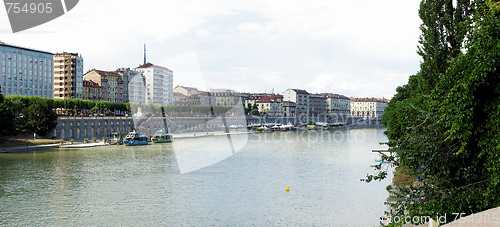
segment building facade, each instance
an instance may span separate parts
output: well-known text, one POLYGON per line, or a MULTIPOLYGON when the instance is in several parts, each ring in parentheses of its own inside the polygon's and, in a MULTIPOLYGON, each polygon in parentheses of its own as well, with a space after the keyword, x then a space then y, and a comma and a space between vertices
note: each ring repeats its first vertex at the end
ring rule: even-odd
POLYGON ((379 119, 384 113, 385 108, 387 107, 388 103, 387 101, 383 99, 371 98, 351 98, 351 116, 356 117, 361 117, 373 119, 373 118, 377 118, 379 119))
POLYGON ((241 97, 239 93, 233 90, 227 89, 211 89, 210 91, 210 95, 212 103, 215 106, 227 106, 225 107, 235 106, 241 101, 241 97))
POLYGON ((188 105, 188 96, 185 95, 181 93, 177 92, 173 92, 173 105, 188 105))
POLYGON ((282 103, 283 109, 283 117, 295 117, 295 110, 296 106, 294 102, 287 101, 283 101, 283 105, 282 103))
POLYGON ((128 84, 127 88, 128 94, 128 98, 129 102, 140 103, 145 103, 146 97, 146 91, 145 87, 146 83, 146 79, 142 72, 131 70, 129 71, 128 72, 128 84))
POLYGON ((136 71, 142 72, 146 79, 146 84, 145 88, 146 92, 145 98, 147 103, 166 105, 173 105, 173 71, 167 68, 160 66, 154 65, 150 63, 147 63, 136 68, 136 71))
POLYGON ((53 97, 57 99, 63 99, 82 98, 83 94, 83 58, 76 53, 69 53, 66 52, 62 53, 58 53, 54 54, 53 58, 54 66, 54 91, 53 97))
POLYGON ((269 115, 267 116, 276 117, 282 117, 283 115, 283 96, 279 95, 271 95, 269 96, 265 96, 256 101, 255 104, 257 106, 259 113, 269 115))
POLYGON ((174 96, 174 105, 178 105, 201 106, 211 106, 212 104, 211 100, 211 96, 209 92, 201 91, 196 88, 183 86, 178 86, 173 90, 174 96))
POLYGON ((129 84, 131 79, 138 74, 138 72, 129 68, 120 68, 114 71, 120 75, 121 75, 123 83, 122 90, 123 91, 119 91, 123 94, 123 102, 129 102, 130 100, 129 84))
POLYGON ((310 94, 309 97, 309 107, 308 105, 309 111, 309 116, 313 117, 326 116, 327 111, 326 110, 327 108, 326 97, 316 94, 310 94))
POLYGON ((124 101, 123 87, 124 85, 121 75, 115 72, 104 71, 100 70, 93 69, 85 74, 84 77, 85 80, 91 80, 98 84, 102 87, 102 94, 103 101, 108 101, 114 103, 123 103, 124 101))
POLYGON ((35 96, 52 98, 54 93, 54 77, 53 54, 49 52, 41 51, 10 45, 0 42, 0 61, 2 65, 2 69, 0 79, 1 92, 5 95, 12 95, 35 96))
POLYGON ((351 99, 346 96, 337 94, 327 93, 322 93, 323 96, 326 97, 327 110, 327 114, 329 115, 338 116, 350 116, 350 107, 351 99))
POLYGON ((185 96, 190 96, 195 95, 201 92, 196 88, 183 86, 176 86, 173 90, 173 92, 175 92, 183 94, 185 96))
POLYGON ((295 107, 295 116, 298 116, 306 114, 307 116, 309 109, 309 98, 310 94, 307 91, 298 89, 287 89, 283 94, 283 100, 285 101, 294 102, 296 106, 295 107))
POLYGON ((98 83, 94 82, 91 80, 83 80, 83 94, 82 99, 86 100, 97 101, 103 100, 102 94, 102 88, 98 83))
POLYGON ((195 96, 198 96, 200 101, 200 106, 212 106, 212 99, 210 93, 205 91, 201 91, 200 93, 195 96))

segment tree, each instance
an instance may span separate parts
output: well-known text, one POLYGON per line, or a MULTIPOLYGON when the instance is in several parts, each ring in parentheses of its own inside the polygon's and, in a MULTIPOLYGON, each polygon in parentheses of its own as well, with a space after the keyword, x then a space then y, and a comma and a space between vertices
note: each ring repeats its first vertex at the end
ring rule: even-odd
POLYGON ((93 109, 96 110, 102 111, 109 110, 111 106, 111 103, 108 101, 97 101, 93 109))
MULTIPOLYGON (((450 216, 455 212, 471 214, 495 207, 500 206, 500 165, 500 76, 498 71, 500 64, 500 4, 489 1, 458 1, 455 9, 450 1, 425 1, 421 2, 420 15, 423 20, 420 53, 423 58, 420 71, 409 79, 408 84, 400 87, 387 108, 382 120, 389 127, 386 132, 391 150, 396 151, 399 158, 399 165, 405 167, 410 175, 417 176, 422 180, 417 184, 400 187, 397 195, 400 199, 392 208, 400 215, 417 216, 443 214, 450 216), (411 199, 405 199, 408 195, 411 199)), ((382 164, 373 166, 380 171, 376 176, 368 176, 367 181, 385 178, 386 174, 381 168, 382 164)), ((391 157, 383 156, 387 161, 391 157)))
POLYGON ((469 0, 457 0, 454 8, 451 0, 422 0, 420 4, 419 15, 423 22, 420 28, 422 32, 419 41, 420 45, 417 52, 423 59, 421 66, 421 73, 419 77, 419 87, 421 91, 427 94, 431 91, 443 75, 448 67, 450 60, 457 57, 460 53, 465 44, 464 42, 470 30, 470 19, 473 3, 469 0))
POLYGON ((7 105, 4 101, 4 97, 1 93, 1 87, 0 89, 0 122, 2 122, 0 125, 0 135, 5 135, 14 134, 15 132, 14 118, 15 116, 13 112, 7 105))
POLYGON ((24 117, 26 124, 26 128, 28 131, 36 133, 42 136, 44 136, 57 126, 57 115, 47 104, 47 103, 42 100, 38 100, 33 103, 24 110, 24 117))

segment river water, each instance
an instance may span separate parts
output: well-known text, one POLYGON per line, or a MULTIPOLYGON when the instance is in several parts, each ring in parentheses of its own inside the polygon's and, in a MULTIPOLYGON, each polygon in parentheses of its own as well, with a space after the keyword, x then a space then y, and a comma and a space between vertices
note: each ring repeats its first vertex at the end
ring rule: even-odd
POLYGON ((206 137, 189 139, 177 139, 174 143, 132 147, 122 146, 113 146, 79 149, 55 149, 24 153, 0 154, 0 225, 40 226, 55 225, 85 225, 114 226, 118 225, 155 226, 217 226, 221 225, 290 226, 379 226, 379 218, 388 207, 383 204, 388 195, 384 188, 391 180, 367 184, 359 181, 368 173, 374 173, 370 166, 378 156, 370 150, 382 148, 378 143, 388 140, 383 134, 384 128, 383 127, 342 129, 328 131, 279 132, 206 137))

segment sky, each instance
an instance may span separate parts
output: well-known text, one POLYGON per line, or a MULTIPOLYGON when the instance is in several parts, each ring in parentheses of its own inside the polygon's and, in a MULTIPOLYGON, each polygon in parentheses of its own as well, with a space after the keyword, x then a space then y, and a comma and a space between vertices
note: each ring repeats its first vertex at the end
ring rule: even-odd
POLYGON ((6 11, 0 9, 0 42, 56 53, 61 52, 78 52, 84 59, 84 71, 96 69, 113 71, 118 68, 134 68, 143 63, 143 49, 145 43, 147 48, 147 61, 174 70, 174 87, 178 85, 196 87, 200 89, 227 88, 243 92, 270 92, 281 93, 290 88, 304 89, 312 93, 326 92, 342 94, 351 97, 379 97, 392 98, 398 85, 406 84, 409 76, 418 72, 421 59, 416 53, 421 21, 418 16, 419 0, 360 0, 356 1, 324 0, 263 0, 245 1, 223 0, 143 0, 139 1, 121 0, 82 0, 73 9, 62 16, 39 26, 17 33, 12 33, 6 11))

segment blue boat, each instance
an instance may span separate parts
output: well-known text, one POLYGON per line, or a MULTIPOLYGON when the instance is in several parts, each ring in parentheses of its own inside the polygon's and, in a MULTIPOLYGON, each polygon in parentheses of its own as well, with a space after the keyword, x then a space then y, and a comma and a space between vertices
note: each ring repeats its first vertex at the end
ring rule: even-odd
POLYGON ((134 131, 128 133, 126 137, 125 138, 124 143, 126 146, 141 145, 148 145, 148 141, 149 143, 147 136, 145 136, 139 133, 134 130, 134 131))

